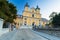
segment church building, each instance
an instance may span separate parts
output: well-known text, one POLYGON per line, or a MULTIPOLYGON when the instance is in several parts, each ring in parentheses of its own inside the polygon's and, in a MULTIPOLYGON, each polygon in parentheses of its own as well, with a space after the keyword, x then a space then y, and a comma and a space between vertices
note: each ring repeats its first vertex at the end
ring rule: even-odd
POLYGON ((17 19, 14 21, 21 26, 22 25, 35 26, 33 25, 39 26, 41 17, 40 10, 40 9, 37 5, 36 8, 32 7, 33 8, 29 8, 29 6, 27 2, 24 7, 24 9, 22 15, 17 16, 17 19))

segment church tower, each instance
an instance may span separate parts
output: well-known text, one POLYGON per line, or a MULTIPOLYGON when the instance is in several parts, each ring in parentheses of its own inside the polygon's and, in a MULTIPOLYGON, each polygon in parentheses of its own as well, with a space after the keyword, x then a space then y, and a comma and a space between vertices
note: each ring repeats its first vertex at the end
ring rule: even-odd
POLYGON ((23 11, 29 11, 29 6, 27 2, 25 5, 25 10, 23 11))
POLYGON ((36 10, 36 13, 40 13, 40 8, 38 6, 38 4, 35 10, 36 10))

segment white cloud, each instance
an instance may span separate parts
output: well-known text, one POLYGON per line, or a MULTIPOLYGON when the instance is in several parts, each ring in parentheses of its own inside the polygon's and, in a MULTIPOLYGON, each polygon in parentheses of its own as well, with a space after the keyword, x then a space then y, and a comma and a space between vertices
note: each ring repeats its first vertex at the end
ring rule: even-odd
POLYGON ((47 1, 47 0, 46 1, 42 3, 38 3, 42 5, 38 6, 42 9, 40 10, 43 18, 50 19, 49 16, 52 12, 60 12, 60 0, 51 0, 47 1))

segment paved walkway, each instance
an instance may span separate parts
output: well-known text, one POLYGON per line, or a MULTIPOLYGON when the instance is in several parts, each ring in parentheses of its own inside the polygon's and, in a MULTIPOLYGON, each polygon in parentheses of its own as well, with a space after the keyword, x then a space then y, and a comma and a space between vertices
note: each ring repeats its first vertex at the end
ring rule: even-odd
POLYGON ((60 40, 60 38, 59 38, 55 36, 51 35, 41 32, 33 31, 32 29, 33 32, 49 40, 60 40))
POLYGON ((6 34, 2 35, 0 38, 0 40, 49 40, 35 33, 30 29, 18 29, 20 30, 15 30, 6 34))
POLYGON ((1 29, 0 30, 0 36, 4 34, 9 32, 9 29, 7 28, 3 28, 1 29))

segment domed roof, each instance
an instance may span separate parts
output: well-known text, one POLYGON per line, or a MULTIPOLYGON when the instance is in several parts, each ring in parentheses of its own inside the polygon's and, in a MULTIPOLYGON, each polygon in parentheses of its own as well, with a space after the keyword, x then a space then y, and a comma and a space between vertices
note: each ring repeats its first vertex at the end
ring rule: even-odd
POLYGON ((36 9, 40 10, 40 7, 39 9, 38 4, 36 8, 36 9))
POLYGON ((28 2, 27 4, 26 2, 25 7, 29 7, 28 2))

